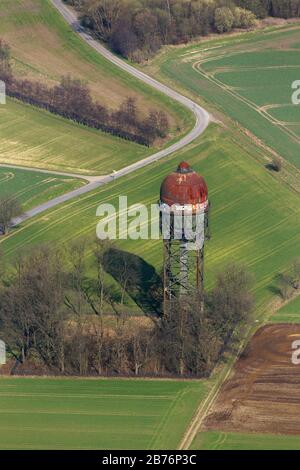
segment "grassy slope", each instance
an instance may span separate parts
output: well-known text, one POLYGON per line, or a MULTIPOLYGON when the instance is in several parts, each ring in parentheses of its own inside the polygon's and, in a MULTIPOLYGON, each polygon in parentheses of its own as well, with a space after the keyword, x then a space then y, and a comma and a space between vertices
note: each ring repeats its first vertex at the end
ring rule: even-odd
MULTIPOLYGON (((151 150, 95 130, 91 130, 45 112, 8 99, 7 105, 0 107, 0 162, 55 170, 75 172, 87 174, 105 174, 145 157, 151 150)), ((69 73, 85 80, 93 80, 95 88, 105 95, 108 89, 115 93, 115 106, 130 92, 131 88, 138 87, 134 94, 151 102, 153 93, 149 89, 139 90, 140 85, 123 74, 118 74, 115 69, 87 46, 73 33, 48 1, 19 0, 15 2, 6 1, 1 2, 0 9, 1 18, 0 35, 8 41, 12 48, 15 70, 31 78, 46 81, 55 81, 63 74, 69 73), (106 86, 110 80, 110 87, 106 86)))
POLYGON ((106 103, 110 107, 117 107, 126 96, 136 96, 146 110, 155 105, 161 107, 169 107, 176 114, 178 110, 176 104, 119 69, 103 58, 87 44, 76 35, 72 31, 48 0, 2 0, 0 8, 1 19, 0 34, 11 46, 16 70, 33 78, 54 82, 60 79, 61 75, 69 74, 88 82, 92 89, 94 95, 106 103))
MULTIPOLYGON (((75 200, 46 213, 46 217, 32 219, 0 244, 9 257, 15 256, 16 250, 46 241, 57 243, 67 242, 79 236, 95 233, 97 221, 96 208, 100 203, 109 202, 118 205, 118 195, 128 195, 129 204, 140 202, 147 204, 156 203, 162 179, 183 159, 188 160, 194 168, 204 174, 208 182, 213 209, 211 219, 212 240, 207 244, 206 265, 206 277, 207 287, 211 286, 215 274, 224 264, 234 260, 243 263, 255 273, 258 305, 265 304, 273 294, 270 290, 275 274, 281 271, 299 251, 300 239, 299 197, 291 192, 267 171, 244 148, 243 142, 239 145, 233 141, 231 136, 214 125, 198 143, 193 144, 186 150, 176 155, 117 181, 92 193, 75 200), (278 200, 282 201, 281 205, 276 204, 278 200)), ((117 242, 122 248, 135 252, 160 269, 162 260, 162 248, 161 241, 149 240, 136 241, 126 240, 117 242)))
POLYGON ((300 169, 299 148, 299 139, 296 131, 288 125, 282 126, 272 116, 288 122, 300 119, 300 107, 291 107, 292 82, 299 77, 300 69, 299 55, 296 49, 291 50, 300 37, 300 28, 294 26, 290 29, 276 30, 270 29, 265 32, 252 33, 241 36, 209 41, 200 44, 178 49, 171 49, 160 56, 151 67, 155 70, 159 64, 163 76, 174 82, 174 76, 179 84, 190 91, 194 96, 198 96, 227 114, 300 169), (262 113, 260 107, 267 105, 284 105, 283 108, 267 110, 262 113), (229 89, 224 86, 235 87, 229 89))
POLYGON ((27 210, 50 199, 51 199, 79 187, 85 183, 83 180, 75 179, 57 175, 49 174, 43 174, 29 171, 25 171, 0 167, 0 197, 14 195, 22 203, 22 207, 27 210))
POLYGON ((5 163, 31 167, 90 175, 111 173, 113 169, 119 169, 144 157, 151 153, 151 149, 109 135, 77 124, 33 107, 8 99, 6 106, 0 106, 0 162, 5 163))
POLYGON ((206 386, 200 381, 171 381, 100 379, 102 380, 62 379, 0 378, 1 411, 0 436, 0 449, 169 449, 175 449, 184 431, 191 418, 198 402, 207 391, 206 386))
MULTIPOLYGON (((110 108, 116 108, 129 95, 137 98, 139 107, 144 113, 153 107, 165 110, 169 115, 172 127, 171 138, 177 138, 179 129, 183 133, 193 125, 193 117, 186 109, 120 70, 98 54, 74 33, 47 0, 17 0, 13 2, 9 0, 3 0, 0 5, 0 37, 5 39, 11 46, 15 71, 29 78, 54 83, 63 75, 69 74, 88 82, 96 99, 104 103, 110 108)), ((88 129, 29 106, 8 100, 8 105, 0 108, 0 162, 43 168, 53 170, 69 171, 87 174, 106 174, 115 169, 119 169, 148 155, 153 150, 94 130, 88 129)))
POLYGON ((179 126, 183 128, 191 125, 191 117, 190 113, 173 101, 122 71, 102 57, 74 33, 51 4, 49 0, 2 0, 0 7, 1 22, 0 27, 0 34, 11 46, 16 70, 32 78, 51 82, 55 82, 63 75, 69 74, 85 81, 89 84, 95 97, 110 108, 117 108, 127 95, 136 97, 141 108, 145 111, 153 107, 163 109, 169 113, 174 127, 179 126))

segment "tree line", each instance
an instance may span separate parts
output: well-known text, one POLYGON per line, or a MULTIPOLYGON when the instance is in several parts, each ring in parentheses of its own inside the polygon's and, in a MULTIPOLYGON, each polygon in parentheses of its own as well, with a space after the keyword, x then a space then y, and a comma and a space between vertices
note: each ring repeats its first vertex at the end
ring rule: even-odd
POLYGON ((8 46, 5 42, 0 40, 0 79, 6 83, 6 91, 8 95, 22 101, 41 108, 92 128, 98 129, 131 141, 148 146, 152 145, 156 138, 165 138, 169 131, 169 124, 167 115, 162 111, 152 109, 145 118, 140 117, 135 98, 128 98, 123 102, 118 110, 110 112, 105 106, 97 102, 93 101, 88 86, 81 81, 68 76, 61 79, 60 83, 51 87, 45 84, 14 76, 10 63, 10 51, 8 46))
POLYGON ((300 17, 300 0, 235 0, 237 4, 242 6, 252 11, 256 16, 260 18, 264 18, 268 16, 280 17, 285 18, 300 17))
MULTIPOLYGON (((208 375, 226 349, 235 345, 243 332, 243 328, 250 320, 254 302, 251 292, 252 279, 242 266, 231 265, 218 275, 215 286, 206 296, 204 311, 200 299, 195 296, 179 300, 173 304, 170 314, 166 317, 157 307, 153 312, 147 310, 144 315, 125 314, 128 294, 141 296, 141 292, 151 290, 149 272, 154 273, 152 268, 145 277, 145 261, 124 251, 117 260, 115 248, 107 241, 89 241, 83 239, 73 243, 69 248, 60 249, 45 245, 35 249, 29 254, 17 258, 13 267, 4 266, 4 258, 0 256, 0 333, 7 346, 8 352, 15 360, 15 371, 29 363, 39 364, 49 373, 83 375, 137 375, 160 376, 171 375, 204 377, 208 375), (113 282, 107 272, 113 272, 118 282, 113 282), (92 259, 86 256, 92 248, 92 259), (110 269, 114 263, 114 272, 110 269), (142 288, 143 278, 146 284, 142 288)), ((163 293, 155 283, 153 299, 158 307, 159 303, 155 296, 163 293)), ((157 282, 157 274, 153 278, 157 282)))
POLYGON ((235 28, 249 28, 255 25, 255 14, 243 7, 243 2, 238 6, 231 0, 86 0, 66 0, 64 1, 78 9, 81 16, 82 25, 90 29, 96 37, 108 43, 115 52, 133 60, 139 62, 148 58, 152 55, 164 44, 176 44, 186 42, 198 36, 204 36, 211 32, 227 32, 235 28))

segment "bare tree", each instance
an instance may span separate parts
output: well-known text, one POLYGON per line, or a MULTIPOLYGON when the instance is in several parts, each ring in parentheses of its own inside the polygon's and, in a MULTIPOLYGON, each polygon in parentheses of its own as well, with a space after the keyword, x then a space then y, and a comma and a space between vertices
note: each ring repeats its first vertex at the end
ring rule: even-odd
POLYGON ((283 162, 282 158, 278 156, 275 156, 272 161, 271 165, 273 170, 277 172, 280 172, 282 170, 283 162))
POLYGON ((5 235, 8 233, 13 219, 18 216, 22 213, 22 209, 20 204, 18 200, 11 196, 8 196, 0 198, 0 231, 5 235))
POLYGON ((9 46, 4 40, 0 38, 0 62, 2 65, 7 67, 9 63, 11 55, 10 47, 9 46))
POLYGON ((64 317, 61 309, 64 295, 64 275, 62 254, 51 250, 46 245, 32 252, 28 258, 18 258, 14 278, 6 290, 0 294, 0 320, 10 352, 20 362, 24 362, 30 352, 33 348, 48 367, 55 367, 64 372, 64 317))
POLYGON ((84 14, 91 18, 95 31, 99 37, 105 41, 109 40, 113 29, 121 15, 123 3, 125 3, 120 0, 89 0, 83 10, 83 14, 84 14))
POLYGON ((254 297, 252 291, 253 281, 253 277, 242 265, 231 263, 226 267, 224 271, 218 274, 215 287, 207 297, 207 306, 210 316, 219 335, 226 345, 230 339, 232 333, 239 324, 249 322, 254 305, 254 297))
POLYGON ((128 341, 129 355, 130 360, 132 363, 135 376, 139 376, 142 370, 147 371, 147 367, 149 367, 149 362, 154 359, 152 355, 153 351, 152 347, 154 334, 153 328, 151 328, 140 325, 134 329, 128 341))

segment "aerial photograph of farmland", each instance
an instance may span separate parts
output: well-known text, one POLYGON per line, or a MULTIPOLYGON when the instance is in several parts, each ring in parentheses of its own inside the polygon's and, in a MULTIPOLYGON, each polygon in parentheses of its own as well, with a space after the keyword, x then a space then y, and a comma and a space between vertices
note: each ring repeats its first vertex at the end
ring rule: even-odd
POLYGON ((148 464, 179 464, 200 462, 199 452, 300 450, 300 0, 0 0, 0 451, 97 451, 110 464, 138 465, 137 451, 146 451, 148 464))

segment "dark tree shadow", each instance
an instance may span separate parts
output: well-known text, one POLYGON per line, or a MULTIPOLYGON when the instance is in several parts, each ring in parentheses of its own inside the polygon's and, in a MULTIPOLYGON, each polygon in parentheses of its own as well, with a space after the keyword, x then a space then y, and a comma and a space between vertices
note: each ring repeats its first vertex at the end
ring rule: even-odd
POLYGON ((265 168, 269 171, 276 172, 274 173, 279 173, 279 171, 275 164, 271 162, 269 164, 268 162, 265 166, 265 168))
POLYGON ((285 286, 291 288, 292 284, 292 278, 289 276, 283 273, 277 273, 273 278, 273 284, 268 286, 268 290, 274 295, 278 296, 284 299, 283 290, 285 286))
POLYGON ((157 273, 154 267, 138 256, 115 248, 110 248, 104 255, 104 270, 112 276, 143 311, 145 314, 153 316, 161 316, 163 309, 163 296, 162 279, 157 273))
POLYGON ((282 296, 281 291, 279 287, 275 285, 271 285, 267 287, 268 291, 272 293, 272 294, 276 296, 280 296, 280 297, 282 296))

